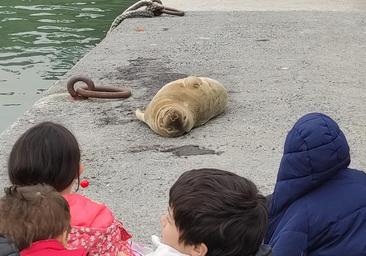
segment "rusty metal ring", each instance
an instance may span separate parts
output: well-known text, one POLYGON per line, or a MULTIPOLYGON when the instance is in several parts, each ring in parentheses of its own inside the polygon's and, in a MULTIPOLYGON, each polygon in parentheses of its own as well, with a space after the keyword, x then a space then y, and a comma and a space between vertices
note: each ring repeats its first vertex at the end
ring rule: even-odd
POLYGON ((97 87, 92 91, 87 87, 81 87, 77 89, 77 93, 82 96, 88 98, 90 97, 95 98, 127 98, 131 96, 131 91, 125 88, 120 88, 109 86, 104 86, 102 87, 97 87))
POLYGON ((84 76, 78 75, 70 78, 67 84, 67 89, 70 94, 73 98, 80 98, 85 99, 90 97, 97 98, 127 98, 131 95, 131 91, 126 88, 114 87, 110 86, 96 87, 91 79, 84 76), (75 90, 74 87, 75 83, 80 81, 84 82, 87 86, 80 87, 75 90))
POLYGON ((177 16, 184 16, 185 14, 184 12, 173 8, 167 7, 163 7, 165 8, 160 11, 163 13, 177 16))
POLYGON ((82 96, 80 95, 75 91, 74 87, 75 83, 76 83, 80 81, 84 82, 89 90, 95 90, 95 86, 93 82, 90 78, 84 76, 80 76, 74 76, 69 79, 67 83, 67 89, 71 96, 75 98, 84 98, 79 96, 82 96))

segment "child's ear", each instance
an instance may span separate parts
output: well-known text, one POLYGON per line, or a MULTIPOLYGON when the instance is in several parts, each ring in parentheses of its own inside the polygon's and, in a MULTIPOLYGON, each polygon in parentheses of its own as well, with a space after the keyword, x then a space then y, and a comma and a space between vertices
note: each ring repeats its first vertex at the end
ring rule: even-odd
POLYGON ((81 163, 80 162, 79 169, 79 177, 84 171, 84 165, 81 163))
POLYGON ((199 244, 194 246, 192 250, 192 254, 190 255, 195 256, 205 256, 207 254, 208 250, 207 245, 206 247, 205 243, 201 243, 199 244))

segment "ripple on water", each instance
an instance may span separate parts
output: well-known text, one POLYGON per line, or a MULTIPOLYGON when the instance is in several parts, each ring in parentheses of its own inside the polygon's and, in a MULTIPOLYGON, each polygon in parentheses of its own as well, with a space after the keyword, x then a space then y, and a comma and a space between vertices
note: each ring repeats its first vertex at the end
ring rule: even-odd
POLYGON ((32 58, 28 57, 19 57, 15 58, 11 61, 0 61, 0 65, 4 67, 8 66, 11 67, 16 66, 20 66, 20 67, 32 65, 42 63, 44 62, 44 58, 40 57, 37 58, 37 57, 32 56, 32 58))
POLYGON ((66 5, 34 5, 32 6, 15 6, 12 8, 17 9, 23 10, 38 11, 49 11, 58 10, 73 11, 77 11, 79 7, 75 7, 66 5))
POLYGON ((29 15, 32 16, 52 16, 57 15, 53 13, 43 12, 39 12, 41 13, 33 13, 29 15))
POLYGON ((57 23, 55 24, 59 23, 64 24, 74 23, 76 21, 71 19, 69 20, 62 20, 46 19, 39 19, 38 22, 47 23, 57 23))
POLYGON ((15 18, 5 18, 1 20, 1 22, 14 21, 26 20, 28 19, 23 18, 19 18, 13 17, 15 18))
POLYGON ((0 14, 9 15, 16 14, 16 12, 12 11, 0 11, 0 14))
POLYGON ((80 28, 64 27, 54 26, 50 25, 48 26, 40 26, 36 28, 39 30, 55 30, 71 32, 81 32, 94 31, 94 29, 92 28, 80 28))
POLYGON ((76 16, 77 18, 88 17, 94 19, 99 17, 103 17, 105 16, 100 14, 86 13, 82 13, 76 16))
POLYGON ((103 12, 105 11, 99 8, 82 8, 81 11, 86 11, 99 12, 103 12))
POLYGON ((49 6, 43 5, 35 5, 31 6, 16 6, 12 7, 15 9, 28 10, 36 11, 34 10, 42 10, 49 11, 54 9, 49 6))

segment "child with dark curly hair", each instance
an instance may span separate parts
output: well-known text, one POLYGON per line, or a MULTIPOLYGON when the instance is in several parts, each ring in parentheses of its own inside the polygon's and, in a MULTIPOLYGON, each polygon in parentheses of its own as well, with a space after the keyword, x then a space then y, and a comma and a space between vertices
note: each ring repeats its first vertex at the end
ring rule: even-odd
POLYGON ((169 195, 169 206, 166 214, 161 217, 162 235, 161 241, 153 235, 153 243, 158 246, 156 250, 147 256, 181 256, 185 255, 196 256, 266 256, 271 255, 270 248, 262 244, 266 230, 267 220, 267 211, 265 201, 265 197, 260 194, 254 183, 233 173, 216 169, 199 169, 184 172, 171 188, 169 195))

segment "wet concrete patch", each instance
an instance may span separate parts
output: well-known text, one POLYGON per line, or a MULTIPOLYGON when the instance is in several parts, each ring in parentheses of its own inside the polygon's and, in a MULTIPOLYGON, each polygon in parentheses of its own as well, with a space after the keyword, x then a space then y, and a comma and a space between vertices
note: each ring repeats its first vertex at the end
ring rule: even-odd
POLYGON ((196 145, 187 145, 179 147, 163 150, 160 151, 162 152, 170 152, 175 155, 179 157, 189 156, 200 155, 204 155, 211 154, 219 155, 224 152, 219 152, 209 149, 203 148, 205 147, 200 147, 196 145))
POLYGON ((143 99, 151 99, 158 91, 161 87, 170 82, 179 79, 187 77, 189 75, 183 73, 175 72, 167 67, 170 61, 166 59, 166 62, 152 58, 146 58, 138 57, 140 58, 132 59, 128 60, 130 64, 126 66, 117 67, 116 71, 111 72, 105 77, 109 79, 123 80, 128 81, 133 83, 129 84, 129 87, 141 90, 141 88, 145 89, 143 99))
POLYGON ((135 120, 129 119, 118 119, 114 117, 104 116, 106 117, 99 118, 96 123, 98 127, 109 125, 122 125, 127 124, 134 121, 135 120))
POLYGON ((142 145, 140 146, 130 147, 128 151, 130 153, 139 153, 147 151, 160 151, 161 145, 152 145, 148 146, 142 145))
POLYGON ((112 72, 107 75, 107 77, 115 77, 122 80, 131 81, 138 80, 142 78, 149 77, 149 75, 146 69, 152 62, 156 62, 157 60, 153 58, 145 58, 139 57, 139 58, 127 60, 130 64, 126 66, 122 66, 117 68, 117 71, 112 72))
POLYGON ((166 147, 161 147, 161 145, 153 145, 149 146, 141 146, 133 147, 129 148, 128 152, 131 153, 138 153, 148 151, 153 151, 165 153, 171 153, 176 156, 181 157, 193 156, 198 155, 219 155, 223 153, 222 151, 217 151, 198 146, 199 145, 186 145, 178 147, 172 147, 174 146, 166 147))
POLYGON ((97 117, 95 120, 96 125, 99 127, 110 125, 124 125, 134 121, 136 121, 132 112, 130 111, 123 111, 125 112, 117 111, 121 109, 114 108, 110 108, 112 109, 101 109, 100 113, 97 111, 95 112, 99 114, 95 116, 97 117))
POLYGON ((4 95, 5 96, 9 96, 14 95, 14 92, 0 92, 0 95, 3 96, 4 95))
POLYGON ((13 106, 19 106, 22 104, 18 103, 11 103, 7 104, 2 104, 2 106, 10 107, 13 106))

